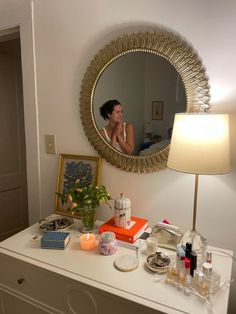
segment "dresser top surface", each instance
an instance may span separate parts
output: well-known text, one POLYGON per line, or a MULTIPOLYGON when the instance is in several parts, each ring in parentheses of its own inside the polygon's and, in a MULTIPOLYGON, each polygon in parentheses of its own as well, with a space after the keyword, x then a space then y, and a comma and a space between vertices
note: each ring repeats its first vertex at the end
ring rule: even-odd
MULTIPOLYGON (((193 295, 187 296, 182 292, 171 286, 165 283, 165 275, 157 275, 147 270, 145 266, 146 254, 144 246, 140 249, 139 260, 139 267, 133 271, 129 272, 124 272, 117 270, 114 266, 114 261, 119 255, 126 254, 135 254, 135 251, 120 246, 116 254, 109 256, 100 255, 97 250, 89 251, 81 250, 79 241, 81 235, 78 231, 79 222, 75 220, 75 224, 68 230, 70 233, 70 241, 65 250, 42 249, 40 246, 40 239, 43 233, 39 228, 39 224, 35 224, 4 241, 0 242, 0 253, 5 254, 34 265, 84 283, 94 287, 161 311, 168 313, 208 313, 208 309, 206 303, 201 301, 193 295)), ((232 251, 214 248, 211 248, 213 253, 214 269, 216 272, 220 273, 222 282, 231 279, 232 258, 228 255, 232 255, 232 251)), ((229 289, 227 288, 219 291, 213 298, 213 303, 214 313, 227 313, 227 308, 229 293, 229 289)), ((176 252, 168 250, 168 254, 174 258, 176 252)))

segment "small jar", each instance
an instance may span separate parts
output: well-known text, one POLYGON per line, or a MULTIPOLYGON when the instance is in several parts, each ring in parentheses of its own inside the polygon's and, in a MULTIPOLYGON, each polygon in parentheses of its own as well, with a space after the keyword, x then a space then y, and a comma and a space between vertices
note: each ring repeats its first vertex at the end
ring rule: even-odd
POLYGON ((124 196, 122 192, 121 195, 121 196, 115 200, 114 205, 114 210, 115 226, 122 228, 128 229, 130 227, 131 221, 131 204, 130 199, 124 196))
POLYGON ((107 256, 108 255, 112 255, 116 253, 118 248, 116 239, 114 233, 109 231, 106 231, 101 234, 101 239, 99 245, 99 249, 100 253, 107 256))
POLYGON ((146 244, 147 254, 149 255, 154 253, 157 252, 158 244, 158 240, 154 237, 148 237, 146 240, 146 244))

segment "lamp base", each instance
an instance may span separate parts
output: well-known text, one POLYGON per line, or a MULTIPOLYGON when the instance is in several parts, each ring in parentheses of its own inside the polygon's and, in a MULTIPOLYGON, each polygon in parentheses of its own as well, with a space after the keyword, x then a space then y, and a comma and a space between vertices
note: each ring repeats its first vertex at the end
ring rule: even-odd
POLYGON ((207 241, 198 231, 194 230, 188 230, 183 236, 180 241, 181 244, 182 242, 182 245, 186 245, 187 242, 190 242, 192 245, 192 250, 193 250, 197 253, 198 257, 198 261, 204 262, 206 249, 207 247, 207 241))

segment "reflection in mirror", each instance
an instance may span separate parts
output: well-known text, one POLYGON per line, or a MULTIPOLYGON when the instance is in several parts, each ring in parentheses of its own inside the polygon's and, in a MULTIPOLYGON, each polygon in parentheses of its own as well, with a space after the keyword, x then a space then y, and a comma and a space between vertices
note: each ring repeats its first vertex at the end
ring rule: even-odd
POLYGON ((93 108, 95 121, 98 129, 105 139, 115 148, 125 154, 141 155, 140 156, 159 151, 169 144, 175 113, 186 111, 186 95, 183 83, 181 78, 174 66, 167 60, 159 55, 147 52, 137 51, 125 54, 115 60, 104 70, 97 83, 95 90, 93 102, 93 108), (122 107, 116 107, 111 115, 113 107, 118 104, 114 102, 105 121, 100 112, 101 106, 109 100, 115 100, 116 98, 122 107), (120 133, 121 145, 119 145, 119 140, 114 139, 115 128, 117 121, 120 121, 120 133), (155 102, 161 103, 162 111, 160 117, 155 113, 155 102), (134 151, 132 148, 132 135, 130 129, 133 125, 134 135, 134 151), (127 145, 122 145, 126 139, 127 145), (123 111, 119 116, 119 109, 123 111), (118 120, 114 121, 113 115, 118 120), (113 135, 113 143, 111 139, 113 135), (125 122, 125 126, 122 122, 125 122))
POLYGON ((133 123, 128 123, 123 121, 123 111, 122 106, 118 100, 109 100, 103 104, 100 108, 100 113, 104 120, 108 122, 106 126, 99 131, 106 140, 111 145, 120 152, 130 155, 134 152, 134 134, 133 123))

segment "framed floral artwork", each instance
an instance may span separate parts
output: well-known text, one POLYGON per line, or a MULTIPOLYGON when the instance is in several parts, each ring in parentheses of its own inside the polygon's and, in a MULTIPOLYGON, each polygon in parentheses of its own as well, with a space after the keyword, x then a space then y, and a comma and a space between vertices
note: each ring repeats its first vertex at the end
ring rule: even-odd
MULTIPOLYGON (((79 179, 82 186, 87 186, 91 184, 99 185, 100 181, 101 162, 101 158, 97 156, 85 156, 75 155, 59 154, 58 170, 57 187, 56 193, 63 193, 67 192, 70 188, 74 186, 77 180, 79 179)), ((72 214, 67 210, 67 206, 65 203, 63 206, 58 196, 56 194, 55 204, 55 208, 54 212, 58 214, 79 218, 79 214, 77 213, 72 214)))
POLYGON ((152 120, 163 120, 163 101, 152 101, 152 120))

